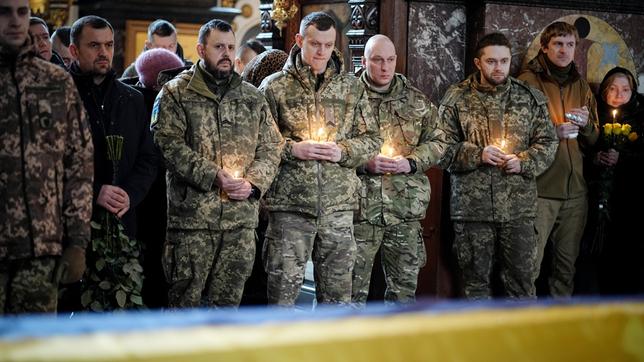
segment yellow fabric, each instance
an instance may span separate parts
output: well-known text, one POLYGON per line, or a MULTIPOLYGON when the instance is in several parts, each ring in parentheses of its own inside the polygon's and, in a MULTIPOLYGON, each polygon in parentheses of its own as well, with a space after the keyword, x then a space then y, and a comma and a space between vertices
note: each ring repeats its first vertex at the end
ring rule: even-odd
POLYGON ((301 322, 247 326, 209 327, 131 333, 66 336, 10 343, 0 341, 0 361, 188 361, 248 361, 291 362, 312 361, 329 362, 335 361, 360 362, 385 361, 627 361, 644 360, 644 303, 623 303, 617 304, 583 305, 484 310, 435 314, 401 314, 388 316, 361 318, 357 317, 331 321, 301 322))

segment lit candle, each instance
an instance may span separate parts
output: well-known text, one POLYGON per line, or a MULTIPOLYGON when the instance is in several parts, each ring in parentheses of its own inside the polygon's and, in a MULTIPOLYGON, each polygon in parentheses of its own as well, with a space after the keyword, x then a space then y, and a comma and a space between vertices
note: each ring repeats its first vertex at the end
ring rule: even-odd
POLYGON ((616 117, 617 111, 615 108, 612 112, 613 119, 613 123, 616 123, 616 117))
POLYGON ((316 133, 316 139, 319 143, 320 142, 324 139, 326 139, 325 132, 326 134, 325 129, 324 127, 320 127, 316 133))
POLYGON ((506 140, 504 139, 502 139, 500 145, 500 147, 504 152, 506 148, 506 140))
POLYGON ((237 169, 232 171, 232 177, 235 179, 237 179, 241 178, 241 171, 237 169))
POLYGON ((381 154, 390 158, 394 156, 394 152, 395 152, 394 148, 388 143, 384 143, 381 150, 381 154))

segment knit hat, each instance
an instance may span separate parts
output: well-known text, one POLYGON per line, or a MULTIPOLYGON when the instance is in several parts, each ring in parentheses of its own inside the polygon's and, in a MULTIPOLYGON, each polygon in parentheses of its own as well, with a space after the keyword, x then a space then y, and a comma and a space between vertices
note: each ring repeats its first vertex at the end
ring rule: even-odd
POLYGON ((254 85, 254 86, 259 87, 264 78, 274 73, 278 72, 282 69, 288 58, 288 54, 281 50, 276 49, 272 49, 259 54, 248 63, 241 75, 242 79, 254 85))
POLYGON ((147 88, 153 88, 157 83, 157 78, 159 73, 164 70, 181 67, 183 64, 182 60, 175 54, 163 48, 155 48, 143 52, 137 59, 135 63, 135 67, 139 77, 139 81, 147 88))

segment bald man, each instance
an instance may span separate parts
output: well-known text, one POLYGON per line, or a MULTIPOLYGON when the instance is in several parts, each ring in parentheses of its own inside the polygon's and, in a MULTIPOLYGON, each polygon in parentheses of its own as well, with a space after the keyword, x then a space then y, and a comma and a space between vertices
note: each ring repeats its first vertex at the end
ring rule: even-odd
POLYGON ((420 221, 424 219, 430 196, 430 184, 425 172, 439 161, 447 146, 444 133, 437 129, 437 109, 420 90, 412 86, 404 76, 395 72, 396 62, 396 49, 390 39, 383 35, 375 35, 367 42, 361 62, 364 68, 360 79, 366 86, 376 122, 384 142, 381 152, 357 170, 365 193, 361 198, 358 216, 353 220, 358 253, 353 271, 352 292, 352 301, 359 305, 367 301, 370 278, 375 255, 381 248, 381 259, 386 278, 385 304, 404 304, 414 302, 419 270, 425 263, 426 257, 420 221))

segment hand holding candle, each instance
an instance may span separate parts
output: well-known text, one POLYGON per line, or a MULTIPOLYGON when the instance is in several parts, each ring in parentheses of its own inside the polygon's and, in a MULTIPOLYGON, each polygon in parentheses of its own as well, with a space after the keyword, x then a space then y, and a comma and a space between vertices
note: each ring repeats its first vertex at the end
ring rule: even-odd
POLYGON ((220 169, 217 174, 215 182, 216 182, 217 186, 227 194, 230 199, 235 200, 244 200, 248 198, 252 190, 252 187, 250 183, 242 177, 242 171, 238 169, 228 170, 224 169, 220 169))

